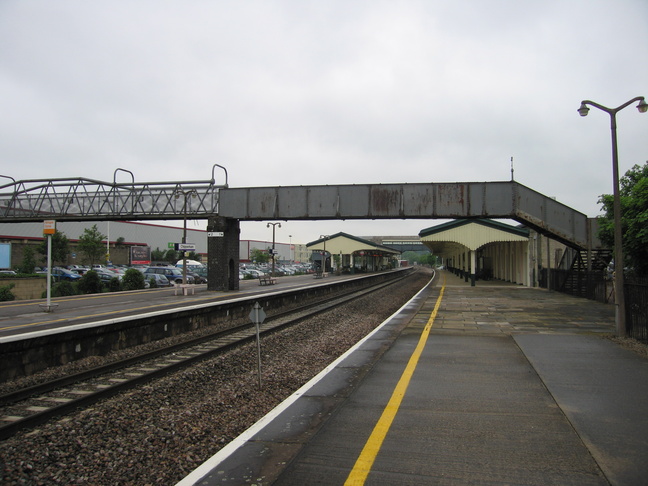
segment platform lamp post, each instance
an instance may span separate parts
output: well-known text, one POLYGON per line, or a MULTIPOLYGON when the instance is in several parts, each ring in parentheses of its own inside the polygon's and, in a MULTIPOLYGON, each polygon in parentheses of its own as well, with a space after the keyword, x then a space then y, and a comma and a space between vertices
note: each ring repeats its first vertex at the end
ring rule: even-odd
POLYGON ((272 256, 271 254, 272 262, 272 277, 275 277, 275 228, 276 226, 281 227, 281 222, 276 222, 278 223, 267 223, 267 227, 268 227, 272 226, 272 256))
POLYGON ((593 106, 609 114, 611 121, 612 155, 613 171, 613 202, 614 236, 615 282, 616 326, 616 332, 618 337, 625 337, 626 333, 626 321, 624 287, 624 266, 622 242, 622 232, 621 209, 619 186, 619 179, 616 114, 621 110, 635 102, 639 102, 636 107, 640 113, 645 113, 648 109, 648 105, 645 101, 644 97, 636 97, 615 108, 609 108, 589 100, 583 100, 577 112, 583 117, 588 115, 589 109, 587 105, 593 106))
MULTIPOLYGON (((175 199, 184 198, 183 205, 183 232, 182 243, 185 244, 187 243, 186 239, 187 233, 187 199, 189 195, 194 199, 197 195, 196 190, 192 189, 188 191, 184 191, 177 189, 174 195, 175 199)), ((183 276, 182 281, 184 286, 187 282, 187 275, 186 252, 182 250, 183 270, 183 276)))

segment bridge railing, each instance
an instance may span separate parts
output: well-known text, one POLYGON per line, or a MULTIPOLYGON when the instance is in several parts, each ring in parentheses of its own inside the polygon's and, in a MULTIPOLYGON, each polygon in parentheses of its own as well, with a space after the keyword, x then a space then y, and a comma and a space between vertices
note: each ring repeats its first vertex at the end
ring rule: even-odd
POLYGON ((133 177, 131 183, 109 182, 85 178, 65 178, 42 180, 37 179, 16 181, 10 177, 2 176, 13 181, 0 186, 0 219, 6 222, 20 222, 41 221, 48 218, 60 220, 114 220, 181 219, 187 216, 194 218, 205 218, 218 212, 219 190, 228 185, 215 185, 214 179, 206 181, 136 182, 133 177))

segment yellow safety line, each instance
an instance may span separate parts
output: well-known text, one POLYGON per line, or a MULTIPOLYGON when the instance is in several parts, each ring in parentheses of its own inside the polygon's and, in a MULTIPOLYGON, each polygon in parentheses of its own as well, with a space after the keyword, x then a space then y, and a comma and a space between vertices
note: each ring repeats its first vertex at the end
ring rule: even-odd
POLYGON ((363 486, 385 438, 397 413, 423 350, 435 319, 444 293, 445 285, 445 278, 433 311, 422 333, 417 346, 412 355, 388 403, 365 445, 346 481, 344 486, 363 486))

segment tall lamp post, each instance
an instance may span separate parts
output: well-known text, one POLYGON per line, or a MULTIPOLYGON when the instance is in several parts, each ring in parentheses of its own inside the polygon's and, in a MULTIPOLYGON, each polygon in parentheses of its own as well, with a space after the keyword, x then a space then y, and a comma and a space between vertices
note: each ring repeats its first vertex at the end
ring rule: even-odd
POLYGON ((281 222, 276 222, 278 223, 267 223, 267 227, 273 226, 272 227, 272 256, 271 254, 272 262, 272 277, 276 276, 275 275, 275 228, 276 226, 281 227, 281 222))
POLYGON ((624 288, 624 267, 622 239, 621 206, 619 188, 619 176, 616 126, 616 114, 621 110, 635 102, 639 102, 636 107, 640 113, 645 113, 648 109, 648 105, 645 101, 644 97, 636 97, 615 108, 609 108, 589 100, 583 100, 577 112, 582 116, 587 116, 589 109, 587 105, 595 107, 609 114, 611 121, 612 155, 613 169, 613 201, 614 235, 615 283, 616 327, 616 332, 619 337, 625 337, 626 333, 626 322, 624 288))
MULTIPOLYGON (((187 197, 190 196, 194 199, 197 195, 196 190, 192 189, 188 191, 183 191, 179 189, 174 194, 175 199, 184 198, 183 205, 183 232, 182 243, 185 244, 187 243, 186 239, 187 233, 187 197)), ((183 278, 182 280, 183 284, 187 284, 187 275, 186 252, 182 250, 183 270, 183 278)))

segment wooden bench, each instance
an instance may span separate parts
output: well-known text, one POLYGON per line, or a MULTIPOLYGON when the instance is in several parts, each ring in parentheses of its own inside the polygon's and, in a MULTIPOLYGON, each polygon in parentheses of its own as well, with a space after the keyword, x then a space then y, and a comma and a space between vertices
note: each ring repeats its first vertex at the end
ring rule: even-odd
POLYGON ((182 295, 189 295, 190 292, 192 296, 193 295, 195 294, 195 285, 191 284, 177 284, 175 285, 174 286, 174 295, 177 295, 176 296, 180 293, 182 293, 182 295))
POLYGON ((270 276, 259 276, 259 285, 263 286, 264 285, 274 285, 276 282, 276 278, 274 278, 270 276))

